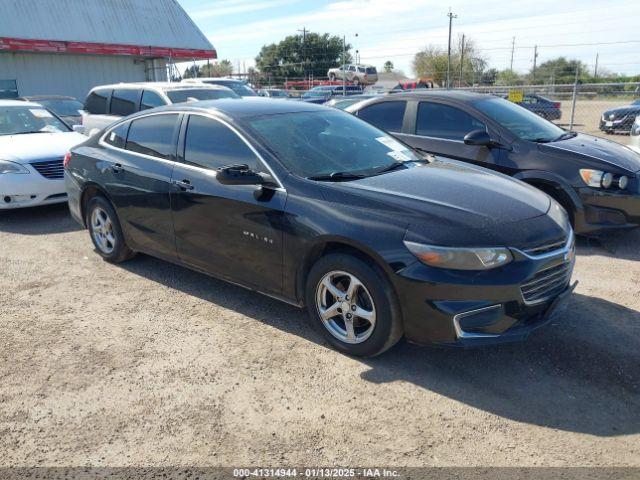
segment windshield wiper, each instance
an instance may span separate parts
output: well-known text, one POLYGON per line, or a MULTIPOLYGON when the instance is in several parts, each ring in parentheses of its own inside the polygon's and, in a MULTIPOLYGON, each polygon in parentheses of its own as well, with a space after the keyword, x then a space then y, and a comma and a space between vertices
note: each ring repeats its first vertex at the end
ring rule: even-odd
POLYGON ((37 131, 33 131, 17 132, 9 134, 10 135, 19 135, 26 134, 45 133, 51 133, 44 131, 41 130, 37 131))
POLYGON ((306 178, 311 180, 322 181, 331 181, 352 180, 365 178, 365 175, 355 174, 348 172, 332 172, 331 174, 319 175, 311 176, 306 178))
POLYGON ((577 134, 577 133, 572 131, 568 131, 566 132, 565 132, 558 137, 553 140, 554 142, 557 141, 573 138, 578 135, 577 134))
POLYGON ((541 137, 539 138, 529 140, 536 143, 548 143, 554 140, 547 138, 541 137))

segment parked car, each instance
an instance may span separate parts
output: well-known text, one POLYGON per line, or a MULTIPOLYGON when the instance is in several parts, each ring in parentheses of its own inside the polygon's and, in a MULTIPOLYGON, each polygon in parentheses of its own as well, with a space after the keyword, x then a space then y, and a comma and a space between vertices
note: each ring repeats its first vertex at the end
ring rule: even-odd
POLYGON ((356 95, 352 95, 345 97, 343 96, 335 97, 328 101, 324 103, 324 105, 336 108, 343 110, 348 107, 363 100, 376 97, 379 95, 370 94, 372 95, 361 94, 356 95))
POLYGON ((242 97, 254 97, 259 95, 253 89, 244 82, 240 80, 229 78, 207 77, 202 77, 194 79, 183 79, 182 82, 192 84, 202 84, 224 86, 234 91, 238 95, 242 97))
POLYGON ((537 94, 524 94, 522 102, 518 102, 519 105, 548 120, 559 120, 562 116, 561 108, 561 103, 553 101, 537 94))
POLYGON ((351 82, 355 85, 364 85, 373 84, 378 81, 378 74, 375 66, 369 65, 357 65, 352 64, 329 69, 327 75, 330 81, 344 80, 351 82))
POLYGON ((270 98, 280 98, 278 99, 286 98, 290 98, 289 94, 286 90, 280 89, 270 88, 265 89, 260 89, 257 95, 270 98))
POLYGON ((86 140, 84 136, 74 132, 61 119, 38 103, 13 100, 0 100, 0 210, 66 202, 67 198, 63 178, 63 158, 70 148, 86 140))
POLYGON ((149 82, 147 83, 124 83, 112 85, 99 86, 92 89, 85 100, 82 117, 82 126, 76 130, 89 135, 95 133, 118 119, 136 112, 170 104, 186 102, 192 100, 205 100, 225 98, 241 98, 227 87, 200 84, 194 85, 187 85, 179 83, 169 83, 149 82))
POLYGON ((405 82, 401 82, 391 89, 390 93, 396 93, 405 91, 422 90, 428 89, 430 88, 434 88, 433 82, 415 81, 409 81, 405 82))
POLYGON ((431 91, 398 94, 364 101, 345 109, 389 132, 411 146, 426 152, 444 155, 499 171, 537 187, 557 200, 569 213, 576 232, 585 235, 600 233, 607 230, 632 228, 640 225, 640 157, 620 144, 589 135, 566 131, 526 109, 501 98, 467 92, 431 91))
POLYGON ((323 104, 334 97, 344 98, 344 96, 357 95, 361 95, 362 91, 361 87, 352 85, 339 85, 334 86, 329 85, 325 86, 321 86, 315 87, 304 93, 301 98, 302 101, 309 103, 323 104))
POLYGON ((640 116, 637 116, 632 126, 630 134, 631 138, 629 148, 640 154, 640 116))
POLYGON ((83 108, 83 104, 73 97, 68 96, 50 95, 42 95, 38 96, 34 96, 22 97, 21 100, 38 103, 54 113, 66 123, 70 126, 81 124, 83 108))
POLYGON ((373 126, 339 110, 299 102, 246 99, 175 105, 127 117, 71 151, 65 174, 71 214, 88 229, 97 253, 110 262, 122 262, 139 251, 193 268, 308 309, 312 321, 336 349, 355 355, 373 356, 387 350, 403 336, 415 342, 469 346, 521 339, 554 315, 573 288, 569 284, 574 261, 574 239, 566 213, 554 200, 528 185, 472 165, 420 155, 373 126))
POLYGON ((609 134, 618 133, 629 133, 636 117, 640 114, 640 99, 633 102, 629 105, 607 110, 603 113, 600 120, 599 129, 604 132, 609 134))

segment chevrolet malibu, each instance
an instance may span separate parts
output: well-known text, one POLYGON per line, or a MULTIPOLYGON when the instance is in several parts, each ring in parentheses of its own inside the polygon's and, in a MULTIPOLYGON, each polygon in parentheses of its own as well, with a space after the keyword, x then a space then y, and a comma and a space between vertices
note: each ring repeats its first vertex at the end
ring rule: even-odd
POLYGON ((40 104, 9 100, 0 100, 0 210, 17 208, 64 202, 67 200, 63 178, 63 159, 67 150, 87 139, 82 135, 74 132, 61 120, 40 104))
POLYGON ((566 213, 554 200, 528 185, 484 169, 451 160, 418 154, 382 131, 340 110, 299 102, 247 99, 240 101, 222 100, 157 108, 125 118, 73 149, 66 160, 65 177, 72 216, 89 230, 96 252, 109 262, 122 262, 141 252, 209 274, 308 309, 311 320, 335 348, 351 355, 372 356, 387 350, 403 336, 412 342, 470 346, 522 339, 557 313, 573 287, 570 282, 574 261, 574 238, 566 213))

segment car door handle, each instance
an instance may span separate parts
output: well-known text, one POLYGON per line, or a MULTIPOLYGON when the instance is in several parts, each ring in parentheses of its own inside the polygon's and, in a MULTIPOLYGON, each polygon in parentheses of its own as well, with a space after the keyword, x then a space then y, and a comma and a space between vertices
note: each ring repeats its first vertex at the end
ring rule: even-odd
POLYGON ((118 163, 111 166, 111 171, 112 169, 113 173, 120 173, 124 171, 124 169, 122 165, 118 163))
POLYGON ((195 188, 194 187, 189 180, 185 179, 184 180, 178 181, 173 181, 173 184, 179 189, 183 191, 193 190, 195 188))

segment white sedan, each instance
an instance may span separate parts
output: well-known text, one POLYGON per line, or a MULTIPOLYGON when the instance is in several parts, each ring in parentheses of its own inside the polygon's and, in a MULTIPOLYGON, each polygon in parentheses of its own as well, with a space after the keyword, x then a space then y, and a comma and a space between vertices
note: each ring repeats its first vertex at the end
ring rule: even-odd
POLYGON ((640 116, 637 116, 631 128, 631 133, 630 131, 631 138, 630 143, 628 147, 640 154, 640 116))
POLYGON ((63 159, 70 148, 86 140, 85 136, 75 132, 42 105, 20 101, 0 100, 0 210, 66 202, 67 198, 63 178, 64 174, 63 159))

